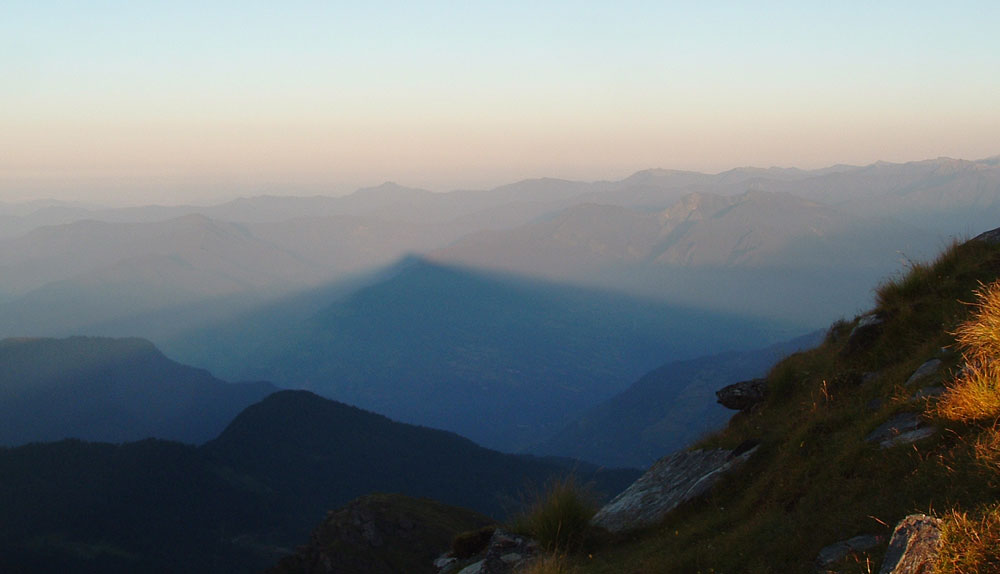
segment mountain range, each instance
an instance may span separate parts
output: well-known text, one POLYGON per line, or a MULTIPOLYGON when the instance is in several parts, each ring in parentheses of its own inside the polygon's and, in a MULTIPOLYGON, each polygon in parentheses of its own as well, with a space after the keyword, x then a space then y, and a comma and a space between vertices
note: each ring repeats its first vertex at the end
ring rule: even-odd
POLYGON ((647 468, 667 453, 681 450, 706 435, 723 427, 732 416, 733 412, 717 403, 715 392, 722 387, 752 378, 763 377, 780 360, 794 353, 815 347, 823 340, 824 331, 819 331, 752 351, 734 351, 665 364, 645 374, 623 391, 593 407, 549 437, 529 447, 528 451, 539 454, 557 453, 563 456, 577 457, 610 467, 647 468))
POLYGON ((270 309, 266 314, 229 325, 208 328, 165 347, 187 363, 206 365, 231 380, 268 380, 285 387, 300 387, 407 422, 454 431, 487 446, 510 452, 522 449, 627 386, 666 357, 690 358, 725 350, 758 346, 786 337, 790 329, 780 324, 630 298, 622 295, 446 266, 415 258, 402 263, 383 279, 333 302, 298 321, 284 322, 295 315, 270 309))
POLYGON ((617 492, 637 476, 638 471, 599 471, 593 466, 500 454, 451 433, 404 424, 302 391, 280 391, 245 409, 213 440, 200 447, 154 439, 115 445, 68 440, 0 449, 0 569, 6 572, 68 570, 76 572, 242 572, 263 570, 307 534, 326 512, 364 494, 379 490, 428 497, 500 517, 519 508, 526 490, 540 488, 546 481, 572 473, 607 494, 617 492))
POLYGON ((154 437, 198 444, 213 438, 243 409, 277 390, 273 385, 264 382, 231 384, 213 377, 206 371, 182 365, 169 359, 146 340, 74 337, 66 339, 8 339, 0 341, 0 445, 16 445, 69 438, 117 443, 154 437))

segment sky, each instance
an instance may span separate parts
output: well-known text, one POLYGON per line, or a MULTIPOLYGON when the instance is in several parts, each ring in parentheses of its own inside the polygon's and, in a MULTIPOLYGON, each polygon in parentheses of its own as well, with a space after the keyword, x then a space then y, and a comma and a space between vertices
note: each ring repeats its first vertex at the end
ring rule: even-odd
POLYGON ((842 163, 902 162, 944 156, 977 160, 1000 152, 1000 2, 519 2, 239 1, 190 2, 5 0, 0 6, 0 202, 47 198, 120 204, 214 202, 238 196, 339 194, 388 181, 437 191, 490 188, 533 176, 584 180, 619 179, 643 168, 666 168, 716 172, 740 166, 817 168, 842 163))

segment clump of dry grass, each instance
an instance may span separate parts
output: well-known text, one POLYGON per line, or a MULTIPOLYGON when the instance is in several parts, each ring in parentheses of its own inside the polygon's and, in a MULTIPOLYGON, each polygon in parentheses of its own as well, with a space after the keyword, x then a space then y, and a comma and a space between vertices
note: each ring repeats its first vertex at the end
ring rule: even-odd
POLYGON ((985 421, 1000 417, 1000 365, 992 363, 970 365, 965 371, 943 395, 936 408, 938 415, 948 419, 963 422, 985 421))
POLYGON ((1000 504, 986 509, 971 517, 965 512, 954 511, 945 517, 942 526, 942 544, 940 549, 936 571, 940 574, 983 574, 1000 572, 1000 504))
POLYGON ((937 413, 944 418, 964 422, 984 421, 1000 417, 1000 282, 995 282, 981 286, 976 291, 975 308, 969 320, 962 323, 955 332, 956 338, 967 364, 952 386, 946 391, 937 405, 937 413))
POLYGON ((533 537, 545 550, 558 551, 574 551, 580 548, 591 528, 589 522, 598 509, 593 495, 586 489, 578 485, 573 477, 569 477, 552 482, 545 493, 536 500, 525 513, 515 518, 511 530, 533 537))
POLYGON ((572 570, 565 555, 558 553, 546 554, 528 562, 526 566, 518 570, 519 574, 569 574, 572 570))
POLYGON ((1000 474, 1000 428, 996 426, 987 429, 978 437, 973 446, 975 458, 981 465, 991 470, 1000 474))
POLYGON ((1000 280, 989 284, 981 285, 975 292, 977 300, 975 304, 975 310, 971 319, 960 325, 955 334, 958 342, 962 348, 967 359, 976 363, 993 361, 1000 357, 1000 280))

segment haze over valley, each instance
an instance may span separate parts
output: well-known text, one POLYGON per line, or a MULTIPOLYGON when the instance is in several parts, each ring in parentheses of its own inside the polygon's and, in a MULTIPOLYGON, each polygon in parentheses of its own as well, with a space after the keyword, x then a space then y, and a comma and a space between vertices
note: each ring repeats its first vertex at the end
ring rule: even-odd
MULTIPOLYGON (((599 454, 554 440, 562 429, 664 363, 762 348, 815 330, 867 308, 876 283, 933 254, 952 239, 979 231, 974 222, 1000 218, 1000 166, 997 161, 938 160, 816 170, 738 169, 716 175, 651 169, 612 183, 532 179, 490 190, 437 193, 387 184, 340 197, 251 197, 216 205, 101 208, 52 205, 5 205, 8 235, 0 240, 0 335, 7 337, 101 336, 146 338, 172 358, 232 381, 252 380, 311 391, 404 421, 456 432, 507 453, 540 447, 540 452, 595 459, 599 454)), ((716 424, 707 416, 691 427, 701 433, 716 424)))
MULTIPOLYGON (((741 169, 715 174, 650 170, 616 181, 527 180, 492 190, 437 193, 387 184, 340 197, 252 197, 209 206, 85 207, 53 203, 0 205, 6 225, 0 245, 0 385, 3 401, 0 462, 22 485, 47 457, 77 461, 70 472, 87 478, 94 463, 109 468, 117 481, 146 481, 133 469, 166 460, 187 475, 133 503, 95 513, 110 524, 138 524, 164 500, 179 496, 198 501, 223 495, 203 528, 174 539, 192 560, 235 568, 272 563, 317 520, 316 509, 335 507, 372 490, 389 489, 501 514, 526 481, 538 485, 569 472, 599 483, 607 496, 624 487, 640 468, 725 424, 730 414, 714 402, 716 389, 763 374, 782 356, 817 345, 831 322, 851 319, 870 306, 879 283, 901 275, 954 240, 980 231, 976 223, 1000 218, 1000 161, 935 160, 808 171, 741 169), (382 429, 395 424, 382 461, 358 467, 382 429), (242 532, 240 546, 221 545, 211 532, 220 528, 242 532), (494 481, 469 491, 468 473, 489 473, 494 481), (596 465, 627 468, 595 474, 596 465), (402 455, 424 440, 416 458, 402 455)), ((11 554, 22 565, 56 554, 75 566, 78 540, 90 540, 86 523, 70 527, 70 540, 11 535, 11 554)), ((96 532, 158 564, 163 560, 144 538, 126 543, 124 530, 108 527, 96 532)), ((73 496, 100 497, 121 485, 86 478, 73 496)), ((52 532, 53 523, 7 521, 11 532, 52 532)), ((90 565, 102 571, 130 565, 111 555, 90 565)), ((68 487, 58 481, 41 483, 37 494, 68 487)), ((171 519, 182 525, 193 519, 182 513, 171 519)))
MULTIPOLYGON (((892 526, 915 511, 941 514, 943 543, 954 546, 961 520, 1000 532, 997 418, 944 406, 992 360, 962 340, 1000 268, 1000 214, 999 3, 839 3, 513 2, 73 3, 12 1, 0 13, 0 572, 358 574, 609 574, 619 572, 867 572, 897 549, 892 526)), ((977 398, 997 395, 990 377, 977 398)))

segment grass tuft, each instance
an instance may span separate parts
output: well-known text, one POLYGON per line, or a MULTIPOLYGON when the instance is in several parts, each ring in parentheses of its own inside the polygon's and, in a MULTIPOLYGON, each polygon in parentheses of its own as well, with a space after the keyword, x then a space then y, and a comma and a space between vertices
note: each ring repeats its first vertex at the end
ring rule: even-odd
POLYGON ((576 483, 572 476, 552 482, 546 492, 533 503, 526 512, 516 518, 512 527, 513 531, 535 538, 544 549, 551 551, 576 551, 582 546, 590 529, 590 521, 597 510, 597 503, 592 495, 576 483))
POLYGON ((968 367, 964 373, 950 386, 942 396, 936 407, 937 414, 946 419, 963 422, 994 420, 1000 417, 1000 365, 991 364, 968 367))
POLYGON ((527 566, 519 570, 520 574, 568 574, 573 571, 565 555, 558 553, 552 553, 543 555, 529 562, 527 566))
POLYGON ((976 300, 973 312, 968 320, 960 324, 955 333, 957 342, 966 361, 966 367, 946 392, 937 406, 937 413, 944 418, 962 422, 996 420, 1000 415, 1000 282, 994 282, 987 285, 981 285, 975 292, 976 300))
POLYGON ((955 334, 957 340, 969 362, 984 363, 1000 357, 1000 282, 993 282, 985 285, 981 284, 975 292, 976 298, 975 309, 970 320, 960 325, 955 334))
POLYGON ((973 446, 974 457, 980 465, 1000 476, 1000 428, 995 426, 985 430, 977 439, 973 446))
POLYGON ((983 574, 1000 572, 1000 504, 987 508, 971 517, 965 512, 954 511, 945 517, 942 527, 942 544, 935 573, 944 574, 983 574))

